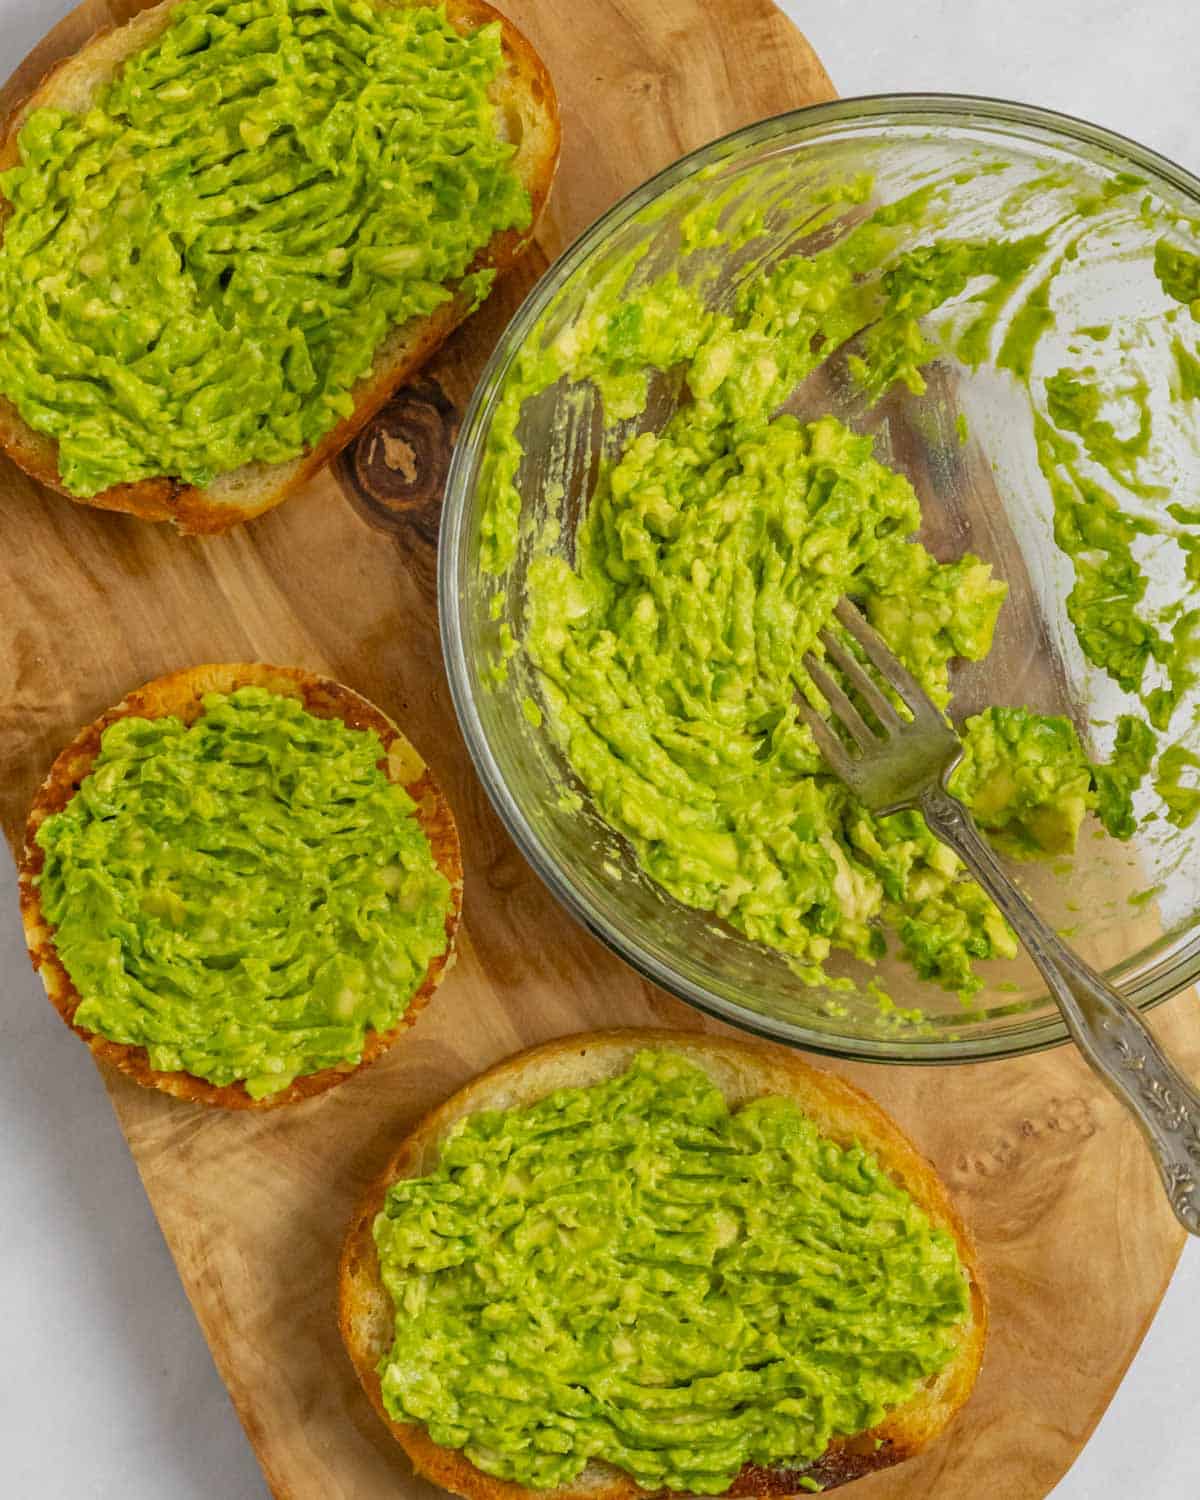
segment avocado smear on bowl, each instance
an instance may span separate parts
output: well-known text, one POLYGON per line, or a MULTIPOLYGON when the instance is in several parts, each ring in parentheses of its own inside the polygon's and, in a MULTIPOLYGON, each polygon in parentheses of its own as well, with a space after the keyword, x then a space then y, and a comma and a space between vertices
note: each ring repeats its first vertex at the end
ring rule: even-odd
POLYGON ((247 463, 283 463, 311 447, 354 409, 352 390, 390 329, 433 312, 465 276, 464 294, 477 303, 488 291, 492 272, 467 273, 476 254, 498 231, 529 226, 530 198, 511 166, 514 147, 500 138, 488 91, 501 65, 500 27, 492 23, 461 36, 438 6, 379 6, 363 0, 182 0, 162 35, 127 60, 85 113, 36 108, 20 128, 20 163, 0 177, 9 208, 0 249, 0 387, 31 428, 57 441, 60 476, 70 492, 87 497, 118 483, 171 475, 198 486, 247 463))
POLYGON ((423 1423, 433 1441, 458 1450, 486 1473, 539 1490, 570 1484, 593 1458, 620 1467, 646 1490, 719 1495, 747 1463, 801 1468, 820 1457, 832 1437, 866 1432, 950 1361, 969 1311, 969 1285, 954 1242, 858 1143, 843 1147, 824 1136, 790 1099, 764 1096, 733 1111, 702 1069, 670 1051, 643 1051, 621 1076, 593 1086, 561 1089, 530 1107, 469 1115, 444 1142, 435 1171, 393 1184, 373 1228, 383 1280, 394 1304, 394 1343, 379 1365, 385 1409, 395 1421, 423 1423))
MULTIPOLYGON (((1118 173, 1091 199, 1049 170, 1032 185, 1063 214, 1051 232, 1004 234, 1031 199, 1027 185, 997 199, 993 235, 954 236, 956 195, 991 166, 969 167, 878 207, 869 175, 796 189, 794 162, 765 206, 739 183, 681 217, 664 271, 645 244, 603 263, 566 318, 554 303, 516 352, 490 427, 481 470, 481 565, 495 578, 493 687, 521 671, 528 723, 548 726, 582 792, 654 881, 685 905, 710 911, 747 937, 783 953, 801 980, 833 991, 853 985, 826 967, 841 952, 871 965, 895 950, 918 974, 967 1000, 984 986, 976 962, 1016 955, 1016 939, 996 908, 914 811, 875 818, 832 776, 794 705, 798 693, 823 713, 827 707, 801 663, 826 628, 862 655, 831 614, 839 597, 851 597, 940 707, 949 710, 951 662, 987 658, 1008 585, 972 552, 935 556, 921 543, 922 507, 909 479, 883 461, 876 441, 831 414, 804 421, 791 408, 872 411, 894 386, 925 393, 927 365, 941 356, 1002 369, 1031 403, 1030 440, 1053 502, 1053 540, 1074 575, 1064 610, 1085 660, 1135 701, 1133 712, 1113 714, 1111 746, 1093 761, 1070 718, 999 703, 960 723, 966 754, 951 784, 999 850, 1021 859, 1072 855, 1085 816, 1122 841, 1135 833, 1134 799, 1161 748, 1155 731, 1178 733, 1198 670, 1199 610, 1174 623, 1141 608, 1148 582, 1135 542, 1159 538, 1160 554, 1191 545, 1193 515, 1168 506, 1139 466, 1150 448, 1148 395, 1127 376, 1115 396, 1087 364, 1034 381, 1039 342, 1053 321, 1055 278, 1119 223, 1145 218, 1140 179, 1118 173), (548 452, 527 468, 522 426, 525 404, 562 389, 548 452), (571 432, 600 432, 584 505, 575 505, 571 432), (762 224, 796 207, 804 249, 778 252, 788 235, 762 224), (1094 475, 1141 498, 1130 515, 1094 475), (540 470, 561 476, 536 496, 540 470), (722 257, 737 267, 721 284, 722 257)), ((1160 289, 1182 300, 1179 254, 1160 289)), ((896 1006, 873 980, 867 987, 888 1013, 896 1006)), ((1176 821, 1195 814, 1177 798, 1168 811, 1176 821)), ((1172 306, 1160 318, 1174 329, 1183 310, 1172 306)))
POLYGON ((295 699, 249 687, 204 698, 204 713, 188 727, 175 717, 117 719, 105 729, 94 766, 66 807, 43 822, 36 838, 46 857, 38 885, 57 953, 81 997, 73 1024, 117 1042, 145 1047, 156 1071, 186 1071, 220 1087, 241 1081, 252 1098, 264 1098, 321 1069, 359 1063, 367 1030, 385 1034, 400 1020, 433 959, 444 952, 451 895, 405 789, 387 779, 379 735, 311 714, 295 699))

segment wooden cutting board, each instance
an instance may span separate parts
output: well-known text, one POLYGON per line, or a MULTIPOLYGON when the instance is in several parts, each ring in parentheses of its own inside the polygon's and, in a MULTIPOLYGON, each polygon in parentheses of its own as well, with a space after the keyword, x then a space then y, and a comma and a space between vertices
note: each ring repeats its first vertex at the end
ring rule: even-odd
MULTIPOLYGON (((681 153, 752 119, 833 96, 829 78, 805 41, 767 0, 504 0, 547 61, 562 96, 565 148, 552 208, 528 262, 339 463, 280 509, 232 536, 205 541, 78 506, 40 489, 0 459, 0 672, 0 816, 14 845, 36 783, 75 728, 144 680, 197 660, 260 659, 323 670, 364 692, 394 716, 432 763, 460 820, 466 864, 466 923, 457 970, 408 1038, 371 1071, 309 1105, 256 1118, 203 1111, 106 1076, 114 1106, 201 1325, 274 1494, 287 1500, 429 1496, 362 1396, 335 1331, 335 1265, 353 1201, 420 1113, 513 1049, 581 1028, 650 1023, 700 1031, 713 1025, 642 980, 570 922, 522 861, 487 804, 456 727, 443 674, 435 613, 434 558, 445 457, 467 394, 503 324, 550 257, 621 193, 681 153)), ((871 1496, 950 1500, 976 1491, 1003 1500, 1044 1497, 1073 1460, 1110 1399, 1155 1310, 1182 1245, 1136 1131, 1068 1050, 1025 1061, 931 1070, 835 1065, 891 1109, 945 1175, 979 1237, 993 1302, 993 1336, 978 1391, 948 1438, 914 1463, 866 1482, 871 1496)), ((97 28, 139 10, 138 0, 88 0, 49 36, 8 84, 7 105, 97 28)), ((1190 996, 1157 1011, 1155 1029, 1182 1060, 1200 1072, 1200 1028, 1190 996)))

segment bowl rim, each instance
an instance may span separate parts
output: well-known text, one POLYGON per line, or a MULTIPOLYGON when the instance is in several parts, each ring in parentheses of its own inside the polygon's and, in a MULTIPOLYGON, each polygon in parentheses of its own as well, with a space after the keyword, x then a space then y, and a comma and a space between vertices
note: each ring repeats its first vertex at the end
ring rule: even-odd
MULTIPOLYGON (((1069 1040, 1066 1024, 1047 994, 1048 1013, 1025 1025, 957 1040, 877 1039, 831 1033, 773 1017, 713 993, 687 979, 599 918, 564 869, 549 855, 507 785, 476 710, 462 626, 457 578, 471 479, 496 393, 529 332, 564 284, 609 235, 667 189, 749 147, 769 146, 772 140, 832 124, 942 117, 949 123, 1035 127, 1109 153, 1147 171, 1200 205, 1200 178, 1170 158, 1119 133, 1065 112, 986 95, 918 91, 850 96, 793 109, 741 126, 677 158, 625 194, 589 224, 541 274, 501 333, 466 407, 447 473, 438 546, 437 584, 440 639, 452 701, 471 759, 489 799, 520 852, 553 895, 586 930, 644 978, 707 1015, 764 1038, 827 1056, 865 1062, 917 1065, 961 1064, 1036 1054, 1069 1040)), ((1200 979, 1200 928, 1149 964, 1131 984, 1120 984, 1132 961, 1109 972, 1129 1000, 1145 1012, 1200 979)))

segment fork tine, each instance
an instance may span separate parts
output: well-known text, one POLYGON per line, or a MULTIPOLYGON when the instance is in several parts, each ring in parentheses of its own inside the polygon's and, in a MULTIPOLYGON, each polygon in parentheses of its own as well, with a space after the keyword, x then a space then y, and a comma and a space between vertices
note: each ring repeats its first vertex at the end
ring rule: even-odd
POLYGON ((891 730, 899 727, 903 721, 892 704, 877 686, 861 664, 834 634, 831 630, 824 629, 819 636, 828 656, 839 668, 849 683, 867 703, 885 730, 891 730))
POLYGON ((843 596, 835 607, 835 616, 861 646, 867 656, 914 716, 914 720, 921 719, 934 720, 940 725, 944 722, 941 714, 912 674, 900 663, 891 649, 869 623, 859 609, 843 596))
POLYGON ((854 777, 853 763, 835 734, 823 717, 798 692, 794 699, 798 711, 811 731, 820 753, 829 767, 840 780, 847 783, 854 777))
POLYGON ((878 739, 841 688, 820 664, 812 652, 806 652, 802 659, 802 663, 817 689, 828 702, 833 713, 861 750, 866 750, 878 743, 878 739))

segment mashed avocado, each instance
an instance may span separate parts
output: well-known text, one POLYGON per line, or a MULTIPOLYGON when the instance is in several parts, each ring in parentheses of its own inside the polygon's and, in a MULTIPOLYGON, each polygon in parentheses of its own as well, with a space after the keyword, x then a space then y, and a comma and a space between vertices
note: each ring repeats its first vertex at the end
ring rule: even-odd
POLYGON ((733 1112, 704 1072, 676 1054, 646 1051, 612 1081, 556 1092, 530 1108, 470 1115, 444 1143, 435 1172, 393 1185, 374 1229, 382 1275, 395 1307, 395 1343, 379 1365, 385 1409, 399 1422, 422 1422, 435 1442, 460 1450, 484 1472, 540 1490, 569 1484, 592 1458, 615 1464, 646 1489, 720 1494, 745 1463, 801 1467, 821 1456, 832 1436, 868 1430, 950 1360, 968 1312, 968 1284, 954 1243, 858 1144, 843 1148, 823 1136, 790 1099, 763 1097, 733 1112))
MULTIPOLYGON (((553 310, 517 355, 493 422, 483 469, 482 563, 497 578, 496 617, 507 613, 509 567, 524 547, 524 615, 499 619, 499 680, 520 651, 539 698, 525 701, 546 719, 599 814, 631 844, 643 869, 673 895, 787 955, 802 978, 829 983, 825 962, 837 949, 869 962, 897 945, 919 975, 967 997, 982 986, 975 961, 1015 954, 1015 939, 995 908, 915 813, 875 819, 830 775, 793 703, 795 693, 825 709, 800 660, 826 627, 855 649, 831 617, 838 597, 851 596, 940 706, 949 708, 951 661, 985 659, 1007 588, 976 555, 934 557, 920 541, 921 507, 908 480, 882 463, 873 442, 830 415, 805 423, 788 412, 800 389, 806 406, 870 409, 897 384, 924 393, 926 366, 940 354, 1005 370, 1031 394, 1033 447, 1053 498, 1054 539, 1075 574, 1065 605, 1084 656, 1124 691, 1141 696, 1140 714, 1121 714, 1107 763, 1093 764, 1070 721, 1017 706, 993 708, 962 725, 966 755, 953 785, 998 847, 1017 857, 1069 855, 1088 813, 1119 839, 1134 833, 1133 797, 1155 758, 1154 728, 1166 727, 1198 675, 1200 610, 1163 625, 1146 611, 1141 543, 1163 530, 1155 507, 1165 494, 1139 468, 1152 446, 1149 386, 1133 361, 1111 390, 1088 361, 1043 375, 1034 356, 1054 317, 1054 278, 1108 214, 1137 214, 1138 179, 1118 175, 1090 199, 1048 173, 1026 189, 1067 195, 1056 232, 1003 234, 1020 205, 1003 199, 994 235, 955 239, 943 233, 968 170, 870 211, 871 180, 821 181, 802 202, 805 250, 757 266, 745 247, 797 189, 783 177, 780 200, 739 221, 737 199, 681 223, 682 248, 732 246, 738 270, 719 290, 703 254, 652 275, 637 251, 604 266, 566 326, 553 310), (526 401, 563 382, 568 426, 603 425, 601 460, 582 520, 567 529, 547 488, 548 521, 523 533, 521 419, 526 401), (655 383, 683 393, 666 423, 648 417, 655 383), (1096 478, 1098 471, 1146 504, 1133 515, 1096 478)), ((1195 256, 1159 249, 1158 280, 1179 301, 1193 296, 1195 256)), ((1188 547, 1195 516, 1174 505, 1171 538, 1188 547)), ((1171 817, 1187 814, 1175 792, 1171 817)))
POLYGON ((953 776, 950 789, 970 807, 975 820, 996 848, 1015 857, 1072 854, 1085 815, 1096 807, 1093 769, 1085 755, 1073 725, 1066 717, 1036 715, 1023 708, 993 708, 966 722, 964 755, 953 776))
MULTIPOLYGON (((117 483, 166 474, 199 485, 248 462, 286 462, 314 444, 354 408, 351 390, 391 328, 436 309, 495 231, 529 224, 529 197, 510 166, 513 147, 499 139, 488 89, 500 66, 500 31, 493 23, 461 37, 438 8, 377 6, 363 0, 182 0, 163 35, 131 57, 83 115, 46 107, 33 111, 19 133, 20 164, 0 178, 9 205, 0 252, 0 388, 31 427, 58 442, 60 474, 69 490, 85 497, 117 483)), ((490 277, 480 272, 466 290, 482 298, 490 277)))
POLYGON ((920 510, 909 482, 871 458, 871 443, 830 418, 805 426, 790 418, 733 424, 698 403, 679 412, 660 435, 642 434, 601 482, 577 536, 575 568, 554 553, 533 559, 529 570, 527 651, 541 674, 551 716, 602 815, 632 841, 647 872, 686 904, 712 909, 742 931, 808 965, 820 965, 835 945, 866 959, 882 955, 883 927, 894 929, 933 977, 957 989, 973 986, 966 958, 1013 954, 1013 938, 976 887, 958 879, 958 863, 912 813, 876 820, 828 772, 792 701, 797 690, 821 704, 800 662, 844 593, 856 595, 936 698, 947 701, 947 664, 954 654, 985 655, 1005 590, 973 556, 941 565, 911 538, 920 510))
POLYGON ((39 889, 59 957, 82 997, 75 1023, 114 1041, 146 1047, 154 1069, 183 1070, 223 1087, 240 1079, 255 1099, 280 1091, 301 1075, 360 1060, 366 1031, 386 1032, 399 1021, 434 957, 444 952, 450 893, 404 789, 390 782, 379 764, 384 754, 378 735, 309 714, 298 701, 250 687, 204 699, 204 714, 188 727, 175 717, 118 719, 105 730, 94 766, 66 807, 42 823, 37 840, 46 856, 39 889))

